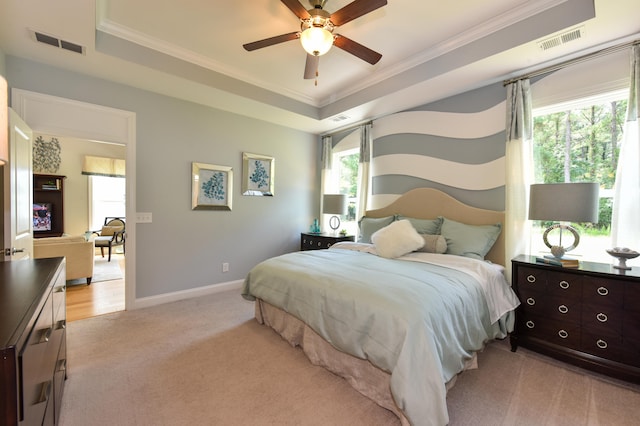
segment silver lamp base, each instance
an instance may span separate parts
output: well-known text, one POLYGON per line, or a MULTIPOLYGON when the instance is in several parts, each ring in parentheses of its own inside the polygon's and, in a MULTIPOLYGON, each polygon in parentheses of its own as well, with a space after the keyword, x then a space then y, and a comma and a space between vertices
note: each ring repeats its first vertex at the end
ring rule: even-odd
POLYGON ((559 224, 554 224, 545 230, 543 236, 543 240, 546 246, 549 247, 553 256, 559 259, 563 257, 565 253, 574 249, 578 246, 580 239, 579 235, 577 230, 569 225, 559 224), (563 230, 567 230, 573 235, 574 239, 573 244, 567 247, 562 246, 562 236, 563 230), (550 244, 548 238, 548 234, 555 229, 560 229, 560 234, 559 245, 554 245, 550 244))

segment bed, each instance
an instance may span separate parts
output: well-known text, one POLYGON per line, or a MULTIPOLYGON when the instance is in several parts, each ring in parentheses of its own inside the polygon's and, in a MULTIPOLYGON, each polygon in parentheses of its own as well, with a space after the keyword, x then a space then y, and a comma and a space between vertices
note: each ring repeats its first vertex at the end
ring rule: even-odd
POLYGON ((300 346, 311 361, 343 377, 358 391, 396 414, 403 425, 444 425, 449 422, 445 395, 461 371, 476 367, 476 354, 491 340, 505 338, 513 328, 515 307, 520 303, 504 278, 504 237, 501 228, 505 213, 468 206, 435 189, 419 188, 408 192, 386 207, 366 212, 361 227, 365 242, 336 244, 331 249, 291 253, 266 260, 252 269, 245 280, 241 296, 255 302, 255 316, 257 321, 272 328, 294 346, 300 346), (417 235, 424 239, 420 248, 417 235), (444 254, 441 244, 446 241, 444 254))

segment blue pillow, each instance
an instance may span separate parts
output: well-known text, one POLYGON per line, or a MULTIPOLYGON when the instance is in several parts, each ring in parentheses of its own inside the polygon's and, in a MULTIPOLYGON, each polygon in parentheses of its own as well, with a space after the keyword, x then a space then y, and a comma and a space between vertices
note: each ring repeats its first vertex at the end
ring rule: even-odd
POLYGON ((443 218, 441 230, 441 235, 446 239, 447 245, 447 254, 453 254, 483 260, 485 256, 493 246, 500 234, 502 225, 500 223, 489 225, 470 225, 443 218))
POLYGON ((409 221, 419 234, 439 235, 440 233, 443 218, 439 217, 435 219, 420 219, 402 216, 403 215, 398 215, 396 220, 401 220, 405 219, 409 221))
POLYGON ((371 218, 364 216, 361 219, 358 223, 360 231, 359 235, 358 242, 367 243, 372 243, 371 236, 377 231, 387 226, 392 223, 396 219, 395 215, 381 218, 371 218))

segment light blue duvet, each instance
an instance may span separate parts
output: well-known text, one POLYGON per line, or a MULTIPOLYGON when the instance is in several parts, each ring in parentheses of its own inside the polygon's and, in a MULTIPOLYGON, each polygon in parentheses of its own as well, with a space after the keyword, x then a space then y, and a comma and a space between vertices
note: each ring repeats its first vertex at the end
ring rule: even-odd
POLYGON ((307 324, 337 349, 370 362, 391 374, 391 392, 398 406, 413 425, 444 425, 448 423, 445 384, 464 368, 465 362, 489 340, 506 337, 513 327, 513 311, 519 302, 498 267, 481 261, 449 255, 415 253, 396 259, 387 259, 359 251, 339 249, 290 253, 264 261, 251 270, 245 281, 242 296, 249 300, 261 299, 295 316, 307 324))

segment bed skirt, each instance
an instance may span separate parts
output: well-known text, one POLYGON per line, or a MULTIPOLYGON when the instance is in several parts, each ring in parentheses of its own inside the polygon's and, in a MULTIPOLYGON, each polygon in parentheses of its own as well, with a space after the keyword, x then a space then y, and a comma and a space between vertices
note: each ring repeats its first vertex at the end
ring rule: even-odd
MULTIPOLYGON (((379 405, 393 412, 400 420, 402 426, 407 426, 411 424, 396 404, 390 392, 390 374, 367 361, 337 350, 301 320, 274 306, 257 298, 255 305, 255 318, 261 324, 267 325, 293 346, 300 346, 307 357, 315 365, 320 366, 345 379, 353 388, 379 405)), ((477 358, 475 354, 464 369, 477 368, 477 358)), ((446 384, 447 391, 454 385, 456 377, 446 384)))

